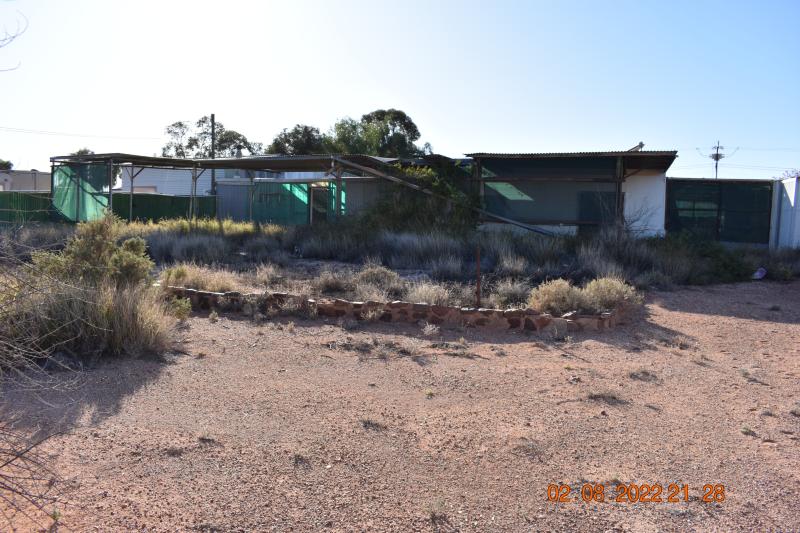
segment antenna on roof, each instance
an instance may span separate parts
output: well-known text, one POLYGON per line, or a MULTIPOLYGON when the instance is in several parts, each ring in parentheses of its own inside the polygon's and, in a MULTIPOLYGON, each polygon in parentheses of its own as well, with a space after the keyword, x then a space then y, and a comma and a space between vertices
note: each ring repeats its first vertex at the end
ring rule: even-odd
POLYGON ((730 154, 726 154, 719 152, 725 148, 719 144, 721 143, 718 141, 716 145, 710 148, 714 151, 707 156, 701 152, 700 152, 699 148, 697 149, 699 153, 705 157, 708 157, 714 161, 715 175, 715 179, 718 179, 718 165, 720 160, 726 157, 729 157, 733 155, 738 151, 738 147, 730 154))
POLYGON ((633 147, 626 151, 633 152, 637 152, 642 150, 644 146, 644 143, 640 141, 637 145, 633 147))

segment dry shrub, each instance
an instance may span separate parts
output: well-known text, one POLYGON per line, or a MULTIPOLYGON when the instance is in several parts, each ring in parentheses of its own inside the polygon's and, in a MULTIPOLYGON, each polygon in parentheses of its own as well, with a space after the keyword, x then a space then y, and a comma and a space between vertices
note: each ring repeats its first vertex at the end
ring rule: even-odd
POLYGON ((215 292, 228 292, 236 290, 239 286, 239 280, 235 274, 227 270, 221 269, 210 268, 188 263, 184 263, 172 267, 165 270, 162 275, 162 281, 164 286, 177 286, 199 290, 215 292))
POLYGON ((280 244, 276 238, 268 235, 256 236, 245 241, 243 248, 249 260, 256 262, 260 262, 269 259, 274 253, 280 249, 280 244))
POLYGON ((353 297, 359 301, 374 301, 383 302, 389 300, 389 296, 387 291, 377 286, 367 283, 356 283, 353 292, 353 297))
POLYGON ((412 284, 409 288, 406 297, 407 300, 414 303, 425 303, 435 305, 448 305, 452 297, 451 290, 447 286, 431 282, 420 281, 412 284))
POLYGON ((592 275, 602 277, 623 277, 625 274, 625 269, 599 242, 594 241, 581 244, 578 249, 577 254, 578 264, 584 269, 589 271, 592 275))
POLYGON ((584 307, 587 311, 598 313, 612 310, 619 307, 641 305, 643 302, 642 296, 636 292, 635 288, 618 278, 607 277, 605 278, 600 278, 590 281, 582 290, 584 297, 584 307))
POLYGON ((395 272, 378 264, 367 264, 355 275, 354 280, 356 286, 370 285, 382 292, 393 297, 399 296, 404 291, 404 286, 400 276, 395 272))
POLYGON ((528 282, 509 279, 505 279, 496 283, 492 289, 489 298, 489 304, 494 308, 524 307, 530 295, 531 287, 528 282))
POLYGON ((349 290, 352 284, 349 274, 343 272, 339 273, 336 273, 330 270, 324 270, 312 281, 312 285, 316 291, 322 294, 341 293, 349 290))
POLYGON ((520 277, 524 276, 529 267, 527 260, 523 257, 512 254, 500 256, 497 264, 494 270, 500 275, 511 277, 520 277))
POLYGON ((13 419, 9 420, 6 413, 2 413, 0 425, 0 506, 3 510, 3 517, 9 531, 19 531, 20 524, 28 522, 27 530, 54 531, 58 529, 57 517, 50 510, 61 500, 62 480, 48 465, 49 459, 47 454, 38 449, 50 436, 28 435, 15 428, 13 419))
POLYGON ((444 280, 456 280, 464 277, 463 261, 459 256, 453 255, 447 255, 430 260, 427 264, 427 269, 431 272, 431 276, 435 279, 444 280))
POLYGON ((569 281, 562 279, 557 279, 543 283, 531 291, 529 299, 530 306, 538 311, 551 313, 556 316, 560 316, 568 312, 580 310, 585 307, 585 299, 584 295, 580 289, 572 285, 569 281))
POLYGON ((465 245, 463 241, 442 233, 426 233, 396 232, 384 231, 379 235, 376 245, 380 249, 380 254, 389 264, 393 268, 406 268, 415 269, 427 264, 433 260, 452 257, 460 257, 464 255, 465 245))
POLYGON ((263 263, 256 268, 255 279, 258 284, 267 288, 271 288, 279 284, 285 277, 282 272, 281 268, 274 264, 268 263, 263 263))
POLYGON ((136 356, 162 353, 170 347, 169 334, 174 323, 169 306, 158 289, 141 284, 118 287, 106 284, 99 286, 51 283, 46 290, 38 291, 23 301, 18 300, 14 312, 0 327, 0 338, 11 339, 28 339, 30 348, 41 353, 49 353, 55 350, 65 350, 82 357, 117 356, 136 356))

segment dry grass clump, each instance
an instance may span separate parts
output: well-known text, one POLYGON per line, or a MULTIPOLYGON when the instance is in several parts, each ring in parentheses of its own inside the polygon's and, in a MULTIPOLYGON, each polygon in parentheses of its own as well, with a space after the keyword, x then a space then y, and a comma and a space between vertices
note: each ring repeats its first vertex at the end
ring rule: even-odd
POLYGON ((633 287, 620 278, 607 277, 592 280, 583 288, 575 287, 568 280, 557 279, 542 284, 532 290, 529 299, 530 306, 537 310, 550 313, 557 316, 573 311, 593 313, 599 313, 626 306, 634 306, 643 304, 643 298, 633 287))
POLYGON ((531 287, 529 282, 510 279, 503 279, 495 284, 490 292, 489 303, 491 307, 500 309, 512 307, 524 307, 530 297, 531 287))
POLYGON ((240 285, 238 277, 233 273, 227 270, 215 268, 210 268, 188 263, 183 263, 164 270, 162 277, 163 286, 179 286, 192 289, 216 292, 228 292, 236 290, 240 285))
POLYGON ((625 306, 634 306, 643 304, 643 298, 634 288, 618 278, 607 277, 605 278, 600 278, 590 281, 582 290, 584 298, 584 309, 596 313, 608 311, 625 306))
POLYGON ((29 260, 32 252, 39 250, 52 251, 63 249, 68 239, 75 233, 75 226, 69 224, 55 223, 29 223, 22 226, 12 226, 0 225, 0 257, 8 259, 29 260))
POLYGON ((243 250, 249 260, 256 262, 260 262, 271 258, 274 253, 280 249, 280 244, 276 238, 268 235, 261 235, 246 240, 243 246, 243 250))
POLYGON ((547 312, 557 316, 560 316, 568 312, 583 309, 585 306, 585 297, 579 288, 572 285, 569 281, 562 279, 557 279, 543 283, 532 290, 528 301, 530 306, 535 309, 542 312, 547 312))
POLYGON ((521 277, 525 275, 529 268, 528 262, 524 257, 513 254, 500 256, 494 271, 499 275, 511 277, 521 277))
POLYGON ((458 256, 454 255, 449 255, 433 259, 427 263, 427 268, 434 279, 445 280, 456 280, 464 278, 464 267, 462 259, 458 256))
POLYGON ((404 291, 405 287, 399 275, 395 272, 385 267, 375 264, 366 264, 354 277, 355 286, 364 285, 371 285, 392 297, 399 297, 404 291))
POLYGON ((271 263, 265 263, 260 265, 256 268, 255 277, 256 283, 268 289, 274 287, 282 282, 285 278, 284 274, 279 266, 271 263))
POLYGON ((407 300, 414 303, 426 303, 434 305, 449 305, 452 295, 450 288, 444 285, 425 281, 422 281, 411 284, 406 295, 407 300))
POLYGON ((322 294, 333 294, 342 293, 350 289, 352 282, 348 273, 341 272, 337 273, 330 270, 323 270, 311 283, 314 289, 322 294))
POLYGON ((356 283, 353 289, 353 297, 358 301, 373 301, 384 302, 390 299, 388 292, 378 286, 367 283, 356 283))
POLYGON ((424 233, 398 232, 384 231, 379 235, 375 244, 379 251, 382 258, 393 268, 415 269, 427 264, 432 260, 451 257, 463 257, 465 249, 465 242, 445 234, 436 232, 424 233))

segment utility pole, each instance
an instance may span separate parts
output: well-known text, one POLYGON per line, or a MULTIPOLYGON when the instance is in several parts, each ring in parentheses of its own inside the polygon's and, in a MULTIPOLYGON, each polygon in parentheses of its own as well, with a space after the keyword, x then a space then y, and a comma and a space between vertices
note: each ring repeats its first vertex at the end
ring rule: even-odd
MULTIPOLYGON (((725 154, 720 152, 726 148, 721 146, 719 140, 716 145, 711 147, 712 153, 706 156, 714 161, 715 175, 715 179, 718 179, 718 169, 719 161, 724 158, 731 156, 738 151, 738 147, 730 154, 725 154)), ((699 152, 704 156, 706 155, 699 152)))
MULTIPOLYGON (((216 134, 215 118, 215 114, 213 112, 210 117, 211 117, 211 159, 215 159, 215 151, 216 144, 215 140, 216 134)), ((216 181, 215 170, 213 167, 211 170, 211 192, 212 196, 216 196, 216 181)))

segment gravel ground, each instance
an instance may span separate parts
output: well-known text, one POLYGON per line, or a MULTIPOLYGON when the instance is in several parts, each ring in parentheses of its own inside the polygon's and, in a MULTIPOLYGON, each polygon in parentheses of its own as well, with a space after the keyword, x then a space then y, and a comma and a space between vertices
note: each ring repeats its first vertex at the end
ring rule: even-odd
POLYGON ((192 317, 179 333, 184 354, 159 361, 117 361, 72 377, 70 387, 40 396, 50 407, 18 390, 4 393, 30 427, 65 429, 46 444, 57 470, 64 476, 67 501, 59 507, 59 525, 66 530, 219 531, 667 531, 800 530, 800 416, 800 355, 800 282, 742 284, 650 294, 645 312, 612 332, 578 334, 557 343, 522 334, 450 329, 425 338, 418 327, 376 324, 339 324, 317 320, 282 319, 262 326, 227 316, 214 323, 202 316, 192 317), (663 484, 665 500, 670 482, 689 485, 689 500, 676 503, 614 503, 617 483, 663 484), (585 482, 604 483, 607 502, 547 502, 548 484, 570 484, 574 498, 585 482), (702 502, 703 484, 724 484, 724 502, 702 502))

